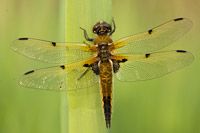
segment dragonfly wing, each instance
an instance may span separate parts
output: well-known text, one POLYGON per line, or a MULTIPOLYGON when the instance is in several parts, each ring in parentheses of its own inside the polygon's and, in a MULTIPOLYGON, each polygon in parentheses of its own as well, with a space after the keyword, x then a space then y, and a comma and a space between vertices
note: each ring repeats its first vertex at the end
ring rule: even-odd
POLYGON ((49 90, 63 91, 67 89, 66 86, 66 72, 64 68, 63 70, 63 66, 56 66, 58 67, 54 67, 39 69, 30 71, 21 76, 19 80, 20 85, 25 86, 23 87, 34 88, 49 90))
POLYGON ((67 90, 71 90, 71 91, 84 88, 93 86, 94 85, 98 83, 99 79, 99 77, 93 72, 91 68, 83 67, 82 67, 78 69, 71 69, 67 70, 67 90))
POLYGON ((119 80, 124 81, 133 81, 144 80, 153 79, 162 76, 166 74, 174 71, 190 64, 193 60, 193 56, 191 53, 181 50, 177 50, 175 51, 171 51, 154 53, 150 54, 138 55, 131 55, 120 57, 119 55, 119 58, 123 58, 127 60, 126 62, 122 63, 120 63, 120 67, 119 70, 116 75, 119 80))
POLYGON ((89 59, 79 63, 76 63, 66 66, 67 78, 67 86, 68 90, 74 90, 83 88, 90 87, 98 83, 99 79, 99 76, 94 73, 91 67, 83 67, 85 66, 89 66, 99 60, 96 58, 91 58, 89 59))
POLYGON ((12 49, 19 53, 20 53, 30 58, 41 61, 49 63, 59 63, 68 64, 81 61, 91 57, 93 57, 93 52, 91 51, 91 47, 85 44, 75 43, 62 43, 46 41, 37 39, 27 38, 20 38, 17 40, 13 41, 13 42, 11 45, 12 49))
POLYGON ((192 27, 192 23, 189 19, 185 18, 178 18, 173 20, 159 26, 149 30, 149 31, 134 35, 126 37, 115 42, 111 45, 111 49, 117 54, 124 53, 138 54, 142 54, 158 50, 170 44, 181 37, 182 36, 192 27))
POLYGON ((47 68, 34 70, 28 72, 23 75, 19 80, 20 85, 30 88, 35 88, 42 89, 59 91, 74 90, 92 86, 98 83, 98 76, 94 74, 91 68, 86 67, 82 66, 87 63, 89 64, 96 60, 94 58, 86 61, 73 64, 69 65, 65 65, 54 67, 47 68))

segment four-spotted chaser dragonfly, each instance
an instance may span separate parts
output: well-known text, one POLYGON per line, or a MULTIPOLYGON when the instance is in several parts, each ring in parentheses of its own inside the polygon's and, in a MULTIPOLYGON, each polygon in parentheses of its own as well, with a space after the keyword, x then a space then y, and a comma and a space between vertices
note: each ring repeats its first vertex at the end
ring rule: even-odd
POLYGON ((81 43, 63 43, 47 41, 29 38, 20 38, 12 43, 12 47, 15 51, 33 59, 49 63, 62 63, 66 65, 33 70, 26 73, 19 79, 19 83, 23 86, 31 88, 35 88, 60 91, 75 90, 92 86, 99 83, 102 95, 102 101, 107 129, 110 127, 112 108, 112 99, 113 75, 115 74, 117 79, 123 81, 135 81, 153 79, 174 71, 190 64, 193 60, 193 55, 190 53, 183 50, 175 50, 163 52, 150 53, 160 49, 170 44, 185 34, 192 27, 192 23, 189 19, 183 18, 177 18, 150 30, 136 35, 133 35, 120 39, 114 43, 110 37, 115 30, 115 24, 113 20, 113 31, 111 25, 103 21, 98 22, 93 28, 93 32, 97 36, 93 39, 88 37, 86 30, 84 30, 84 35, 87 41, 93 41, 93 45, 81 43))

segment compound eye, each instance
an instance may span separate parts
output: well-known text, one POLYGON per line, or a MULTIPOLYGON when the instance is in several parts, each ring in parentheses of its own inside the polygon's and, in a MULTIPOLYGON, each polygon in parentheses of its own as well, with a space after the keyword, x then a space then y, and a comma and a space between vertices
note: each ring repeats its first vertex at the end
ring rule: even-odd
POLYGON ((93 28, 93 33, 96 33, 97 28, 93 28))
POLYGON ((93 30, 93 34, 94 32, 96 35, 97 31, 97 28, 94 28, 93 30))
POLYGON ((111 27, 110 26, 106 28, 109 29, 106 31, 111 32, 111 27))
POLYGON ((111 31, 111 30, 108 26, 107 31, 109 34, 111 31))

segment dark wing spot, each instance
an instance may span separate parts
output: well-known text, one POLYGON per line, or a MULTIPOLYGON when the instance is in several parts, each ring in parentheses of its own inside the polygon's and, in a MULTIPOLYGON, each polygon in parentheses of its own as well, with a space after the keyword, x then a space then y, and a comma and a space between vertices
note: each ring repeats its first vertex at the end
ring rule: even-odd
POLYGON ((152 34, 153 30, 152 29, 147 32, 150 34, 152 34))
POLYGON ((179 21, 184 19, 182 18, 178 18, 174 19, 174 21, 179 21))
POLYGON ((150 54, 146 54, 145 57, 148 58, 149 58, 150 54))
POLYGON ((182 50, 176 50, 176 52, 186 53, 186 51, 182 50))
POLYGON ((56 46, 56 42, 52 42, 52 45, 55 46, 56 46))
POLYGON ((34 72, 34 70, 27 72, 23 75, 27 75, 34 72))
POLYGON ((121 63, 122 62, 126 62, 128 60, 126 59, 122 59, 121 63))
POLYGON ((17 40, 28 40, 28 38, 20 38, 17 40))
POLYGON ((63 65, 59 67, 63 68, 61 69, 65 69, 65 66, 63 65))
POLYGON ((89 67, 89 64, 85 64, 82 66, 86 67, 89 67))

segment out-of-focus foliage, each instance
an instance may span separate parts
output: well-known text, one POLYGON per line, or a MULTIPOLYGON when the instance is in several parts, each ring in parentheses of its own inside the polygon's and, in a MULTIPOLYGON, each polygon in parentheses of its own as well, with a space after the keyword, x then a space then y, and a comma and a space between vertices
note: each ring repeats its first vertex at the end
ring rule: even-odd
POLYGON ((47 64, 35 61, 27 58, 13 51, 10 47, 11 42, 16 39, 20 37, 29 37, 55 41, 64 41, 65 36, 64 35, 65 29, 63 28, 65 20, 65 0, 28 0, 2 0, 0 7, 0 59, 1 63, 0 68, 0 133, 56 133, 61 132, 62 128, 60 123, 64 116, 60 117, 61 108, 61 104, 60 97, 66 94, 56 92, 31 89, 21 87, 18 83, 18 79, 21 75, 27 71, 34 69, 52 66, 52 64, 47 64))

